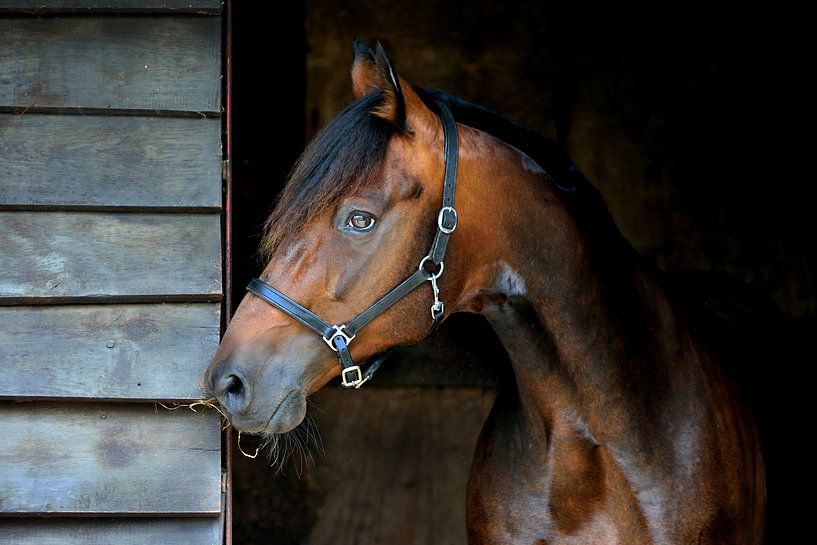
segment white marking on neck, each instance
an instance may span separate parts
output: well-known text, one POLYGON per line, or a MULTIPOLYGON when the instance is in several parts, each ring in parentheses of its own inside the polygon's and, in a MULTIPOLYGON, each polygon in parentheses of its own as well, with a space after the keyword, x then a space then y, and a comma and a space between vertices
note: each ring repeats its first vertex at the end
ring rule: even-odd
POLYGON ((525 296, 527 292, 524 280, 509 264, 500 260, 497 264, 498 271, 494 281, 494 289, 498 292, 508 297, 515 296, 525 296))
POLYGON ((575 431, 579 433, 582 438, 592 444, 598 446, 599 444, 589 428, 586 421, 582 418, 572 409, 566 409, 562 411, 562 416, 575 431))

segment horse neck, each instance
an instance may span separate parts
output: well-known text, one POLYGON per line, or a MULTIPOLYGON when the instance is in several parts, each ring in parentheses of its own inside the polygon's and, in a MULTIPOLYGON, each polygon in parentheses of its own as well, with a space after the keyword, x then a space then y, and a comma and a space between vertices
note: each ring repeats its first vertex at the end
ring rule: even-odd
MULTIPOLYGON (((537 174, 514 149, 479 150, 462 186, 470 192, 460 208, 459 249, 452 259, 464 259, 468 269, 458 307, 485 315, 507 350, 515 379, 510 388, 501 386, 483 446, 482 460, 491 467, 491 452, 501 452, 492 461, 512 467, 514 476, 529 484, 534 495, 547 484, 542 468, 556 468, 569 490, 586 481, 579 468, 604 467, 604 474, 621 490, 629 490, 647 522, 655 543, 694 542, 681 536, 687 527, 684 516, 697 512, 704 520, 725 508, 732 520, 754 521, 741 531, 748 535, 761 536, 763 502, 763 464, 752 426, 708 351, 698 343, 653 274, 621 236, 599 205, 582 199, 591 188, 580 188, 570 206, 544 177, 537 174)), ((755 537, 730 542, 756 543, 755 537)))
MULTIPOLYGON (((665 430, 677 430, 678 422, 654 422, 685 412, 671 410, 676 405, 689 403, 706 386, 695 343, 676 317, 665 293, 607 217, 596 221, 577 218, 554 189, 520 152, 507 147, 492 151, 497 159, 490 168, 485 164, 486 146, 494 145, 485 135, 463 139, 477 144, 464 154, 464 171, 473 175, 461 185, 469 187, 468 203, 496 203, 497 194, 517 197, 489 207, 492 218, 476 211, 465 238, 470 262, 480 264, 465 282, 459 307, 484 314, 506 347, 512 362, 520 402, 527 415, 548 419, 551 413, 565 409, 574 413, 598 440, 626 451, 647 455, 659 448, 671 448, 669 437, 655 437, 653 430, 663 424, 665 430), (470 156, 482 159, 469 170, 470 156), (528 334, 519 334, 524 323, 528 334)), ((460 214, 464 225, 471 212, 463 208, 460 214)))

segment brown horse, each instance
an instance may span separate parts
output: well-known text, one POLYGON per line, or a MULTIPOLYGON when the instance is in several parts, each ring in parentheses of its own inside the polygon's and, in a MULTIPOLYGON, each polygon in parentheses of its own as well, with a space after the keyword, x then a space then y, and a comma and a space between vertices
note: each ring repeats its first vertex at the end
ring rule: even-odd
POLYGON ((208 371, 207 381, 236 429, 263 435, 290 431, 305 418, 306 398, 344 370, 344 382, 359 387, 365 375, 352 361, 366 361, 395 346, 420 342, 432 325, 437 290, 448 311, 483 314, 509 354, 515 381, 501 391, 478 442, 467 495, 469 543, 756 544, 762 542, 765 502, 764 468, 754 428, 712 352, 696 335, 652 271, 620 235, 597 192, 554 145, 485 110, 441 92, 415 89, 397 76, 384 53, 357 43, 352 75, 356 101, 330 122, 306 149, 269 220, 263 250, 269 259, 260 280, 242 302, 208 371), (451 237, 444 264, 418 273, 418 259, 438 246, 441 230, 451 237), (418 281, 364 321, 358 316, 407 277, 418 281), (445 211, 450 173, 458 158, 456 214, 445 211), (457 126, 447 128, 444 110, 453 112, 457 126))

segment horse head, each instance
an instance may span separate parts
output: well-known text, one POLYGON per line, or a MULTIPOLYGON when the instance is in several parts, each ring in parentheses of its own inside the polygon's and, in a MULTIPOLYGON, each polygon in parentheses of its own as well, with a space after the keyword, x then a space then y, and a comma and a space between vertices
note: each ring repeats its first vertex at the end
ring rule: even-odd
POLYGON ((379 44, 376 52, 357 42, 351 76, 356 101, 325 126, 304 151, 267 223, 262 252, 269 261, 240 304, 207 371, 207 383, 237 430, 265 434, 286 432, 297 426, 305 416, 306 398, 343 371, 343 383, 359 386, 363 379, 362 370, 351 362, 364 362, 392 347, 419 342, 442 315, 443 297, 453 306, 463 287, 465 259, 443 271, 444 243, 457 224, 456 210, 443 206, 444 179, 456 161, 456 144, 447 159, 445 150, 458 131, 449 113, 449 126, 395 71, 379 44))

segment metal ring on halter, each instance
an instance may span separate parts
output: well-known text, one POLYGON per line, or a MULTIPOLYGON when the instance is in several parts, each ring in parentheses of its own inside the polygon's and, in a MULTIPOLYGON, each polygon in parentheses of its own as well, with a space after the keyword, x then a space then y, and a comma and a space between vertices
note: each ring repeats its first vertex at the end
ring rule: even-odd
POLYGON ((442 262, 439 263, 439 270, 435 272, 431 272, 424 269, 424 264, 432 258, 430 256, 426 256, 420 261, 418 269, 423 272, 428 274, 427 280, 438 279, 442 275, 444 268, 444 263, 442 262))
POLYGON ((457 212, 455 208, 451 206, 443 206, 440 210, 437 221, 439 230, 446 234, 451 234, 456 229, 458 221, 458 216, 457 212), (449 227, 444 226, 444 216, 446 212, 451 212, 453 215, 453 224, 449 227))
POLYGON ((336 337, 341 336, 345 340, 347 345, 357 336, 353 334, 351 337, 344 332, 346 326, 345 324, 340 326, 336 325, 331 326, 335 329, 335 333, 330 336, 329 338, 323 337, 322 338, 333 351, 337 352, 337 349, 332 342, 336 337))

